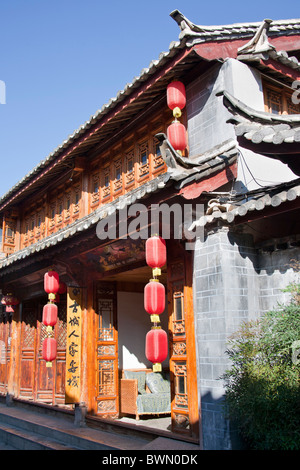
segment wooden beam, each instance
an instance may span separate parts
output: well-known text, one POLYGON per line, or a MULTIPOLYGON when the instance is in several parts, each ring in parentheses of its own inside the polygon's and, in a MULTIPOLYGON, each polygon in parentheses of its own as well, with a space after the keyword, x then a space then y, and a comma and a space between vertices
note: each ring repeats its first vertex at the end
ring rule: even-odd
MULTIPOLYGON (((209 41, 198 44, 193 47, 196 52, 203 58, 209 60, 223 59, 230 58, 236 58, 238 54, 238 49, 243 46, 249 41, 249 37, 245 39, 236 39, 221 41, 209 41)), ((296 51, 300 49, 300 35, 293 35, 289 36, 268 37, 270 44, 275 46, 276 50, 296 51)))
POLYGON ((300 79, 300 75, 299 70, 293 69, 292 68, 277 61, 273 59, 270 59, 266 60, 260 60, 261 64, 266 66, 273 71, 279 72, 283 75, 287 76, 296 81, 300 79))
POLYGON ((216 174, 201 181, 193 183, 182 188, 179 193, 181 195, 186 199, 194 199, 200 196, 202 192, 212 191, 222 186, 237 177, 237 164, 236 162, 231 165, 216 174))

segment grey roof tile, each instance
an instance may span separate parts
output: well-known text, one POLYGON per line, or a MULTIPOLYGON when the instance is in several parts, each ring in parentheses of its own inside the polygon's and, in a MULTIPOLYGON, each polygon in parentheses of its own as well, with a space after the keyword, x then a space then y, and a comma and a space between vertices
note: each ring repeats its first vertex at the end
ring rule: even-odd
MULTIPOLYGON (((220 220, 224 222, 224 224, 232 224, 236 218, 241 217, 256 211, 260 211, 268 207, 277 207, 287 201, 292 201, 300 197, 300 188, 299 179, 292 182, 279 185, 259 190, 259 196, 252 195, 250 200, 246 200, 246 202, 234 204, 234 201, 231 201, 230 209, 226 211, 220 210, 216 210, 209 214, 205 214, 192 224, 188 229, 192 232, 197 226, 202 227, 208 226, 220 220)), ((248 196, 245 193, 245 198, 248 196)))
POLYGON ((243 136, 246 139, 256 144, 263 143, 272 143, 276 145, 283 143, 292 143, 300 141, 300 114, 280 115, 255 110, 246 105, 226 91, 223 92, 225 105, 233 115, 228 121, 234 123, 236 135, 239 137, 243 136))

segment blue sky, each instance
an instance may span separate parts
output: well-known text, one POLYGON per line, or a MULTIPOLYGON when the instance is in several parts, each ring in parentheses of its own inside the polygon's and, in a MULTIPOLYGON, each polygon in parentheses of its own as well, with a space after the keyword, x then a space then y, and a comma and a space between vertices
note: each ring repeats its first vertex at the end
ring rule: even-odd
POLYGON ((277 19, 300 18, 298 2, 287 0, 281 2, 253 0, 249 3, 234 0, 203 2, 196 0, 156 0, 144 1, 130 0, 126 2, 118 0, 0 0, 0 85, 5 83, 6 104, 0 104, 0 196, 4 194, 38 163, 47 156, 92 115, 113 97, 145 67, 163 51, 167 51, 171 42, 178 39, 179 27, 169 15, 172 10, 178 9, 194 23, 205 25, 228 24, 239 22, 261 21, 265 18, 277 19))

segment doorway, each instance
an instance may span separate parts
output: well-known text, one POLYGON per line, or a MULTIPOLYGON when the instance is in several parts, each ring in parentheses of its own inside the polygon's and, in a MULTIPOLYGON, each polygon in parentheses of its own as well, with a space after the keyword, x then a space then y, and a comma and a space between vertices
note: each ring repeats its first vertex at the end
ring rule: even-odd
POLYGON ((124 270, 96 282, 94 304, 96 308, 96 324, 99 325, 97 341, 97 377, 96 381, 97 397, 97 416, 119 419, 139 425, 152 421, 155 428, 165 420, 164 429, 183 436, 197 440, 199 435, 199 416, 197 384, 193 308, 192 269, 192 255, 186 252, 180 245, 170 241, 167 246, 168 262, 159 280, 165 285, 167 294, 166 311, 161 316, 162 327, 169 335, 169 356, 162 367, 168 370, 170 375, 171 407, 171 414, 144 418, 137 422, 134 416, 120 416, 119 398, 120 392, 120 381, 125 369, 148 369, 152 367, 145 357, 145 335, 151 328, 150 318, 143 308, 143 288, 152 276, 152 271, 147 265, 130 270, 124 270), (99 300, 106 308, 101 314, 99 300), (106 330, 106 338, 101 332, 106 330))
POLYGON ((42 322, 42 313, 43 307, 47 300, 46 298, 42 298, 26 301, 21 305, 21 329, 19 359, 19 372, 18 397, 22 399, 31 400, 48 404, 57 405, 65 403, 65 375, 66 353, 66 301, 62 296, 58 306, 58 320, 54 328, 54 337, 57 342, 57 356, 51 367, 46 367, 46 363, 42 357, 42 344, 44 339, 47 335, 46 327, 42 322))

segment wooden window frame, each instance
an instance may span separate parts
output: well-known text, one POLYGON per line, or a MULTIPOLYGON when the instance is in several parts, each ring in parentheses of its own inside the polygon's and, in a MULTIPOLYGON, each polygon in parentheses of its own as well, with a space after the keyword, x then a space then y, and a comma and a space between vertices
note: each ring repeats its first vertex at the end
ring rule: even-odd
POLYGON ((135 184, 135 174, 136 176, 135 159, 134 148, 132 147, 125 152, 125 158, 124 156, 125 164, 125 187, 127 190, 132 188, 135 184))
POLYGON ((98 171, 94 173, 93 172, 91 180, 90 198, 90 205, 93 209, 94 208, 99 205, 100 199, 100 191, 101 187, 100 183, 100 179, 98 171))
POLYGON ((123 193, 123 171, 122 158, 119 156, 118 158, 114 159, 113 164, 113 177, 114 175, 113 184, 113 190, 114 196, 119 195, 122 191, 123 193))
POLYGON ((103 169, 101 173, 101 202, 105 203, 110 201, 111 197, 111 170, 109 165, 108 165, 103 168, 103 169))
POLYGON ((150 178, 150 174, 149 151, 149 144, 148 139, 144 139, 139 142, 138 143, 138 178, 139 181, 143 181, 150 178), (144 153, 146 156, 146 160, 143 164, 143 157, 144 153))
POLYGON ((71 218, 71 213, 72 199, 71 190, 68 190, 64 195, 64 222, 66 225, 71 222, 69 222, 71 218))
POLYGON ((293 91, 287 87, 283 85, 276 85, 264 79, 263 84, 264 101, 265 107, 265 111, 274 114, 282 115, 293 114, 300 114, 300 105, 294 104, 292 101, 292 97, 293 91), (272 104, 267 96, 269 92, 273 93, 275 96, 276 94, 280 97, 279 112, 275 113, 272 108, 272 104))

